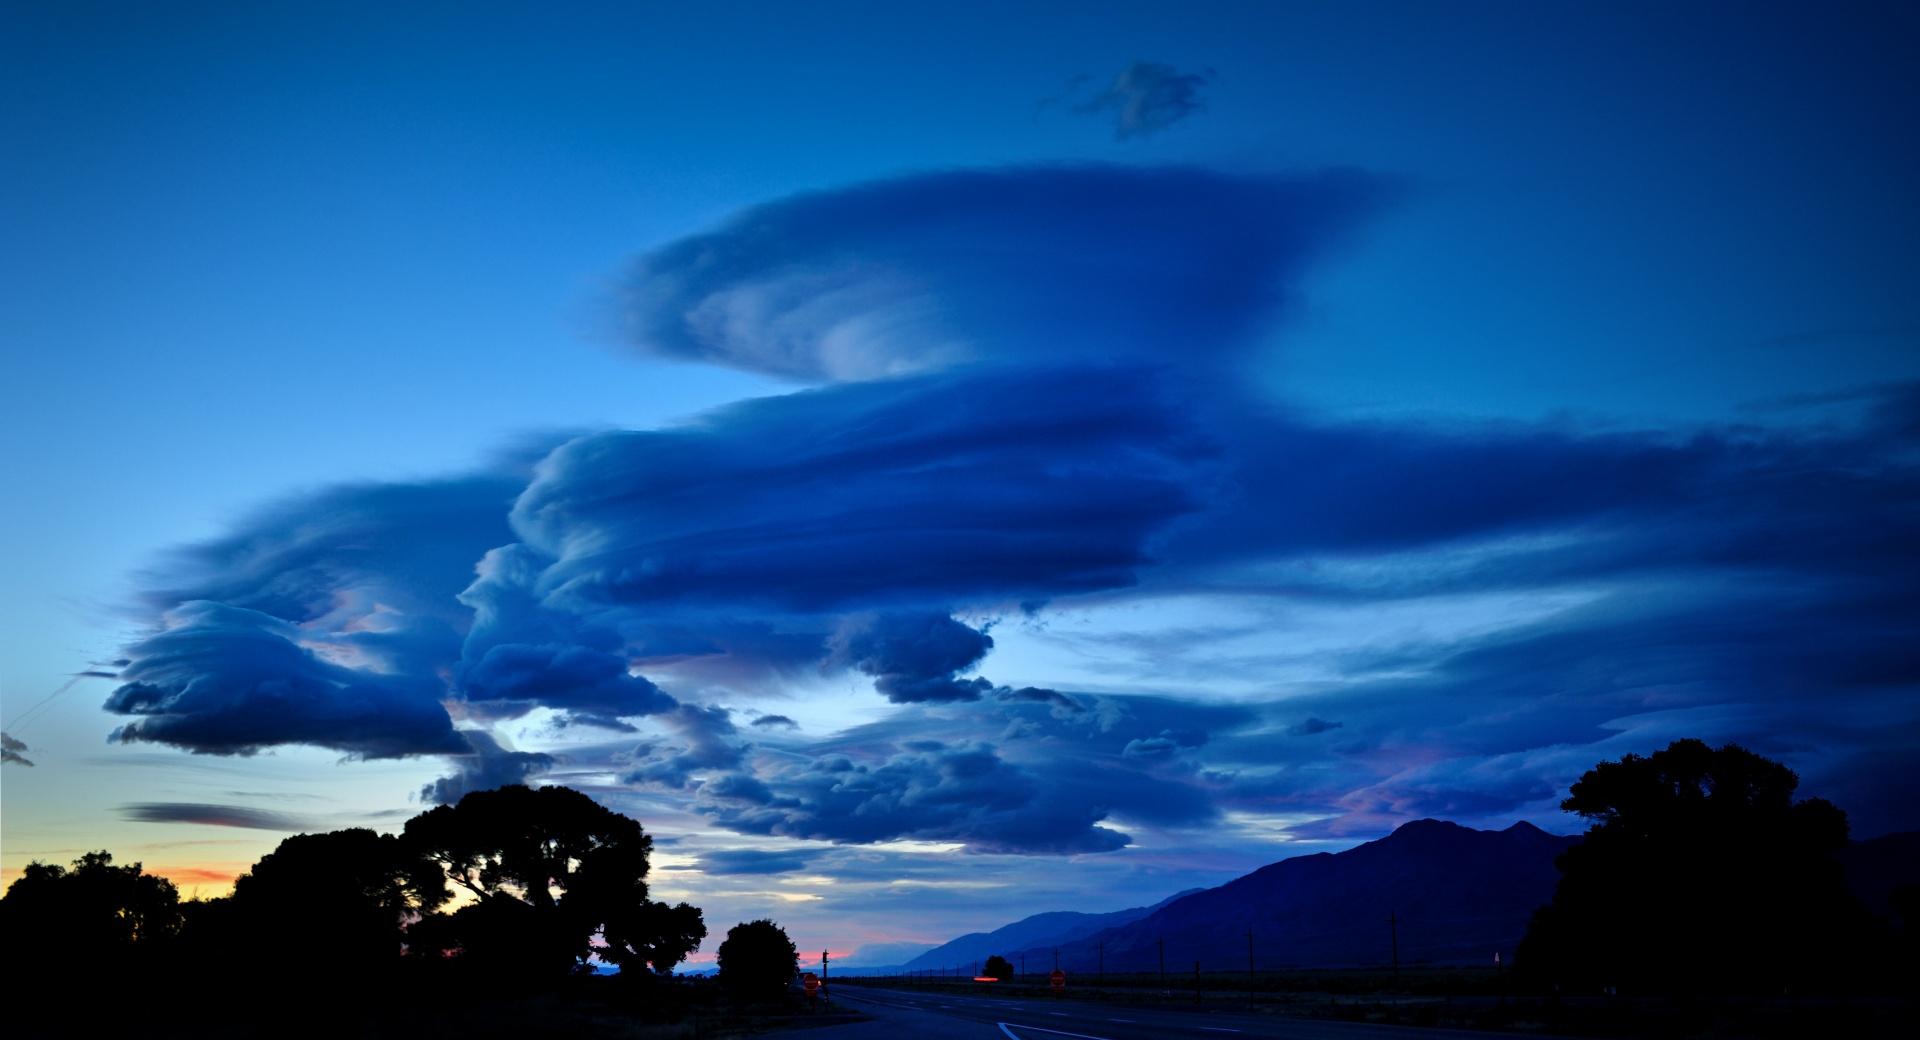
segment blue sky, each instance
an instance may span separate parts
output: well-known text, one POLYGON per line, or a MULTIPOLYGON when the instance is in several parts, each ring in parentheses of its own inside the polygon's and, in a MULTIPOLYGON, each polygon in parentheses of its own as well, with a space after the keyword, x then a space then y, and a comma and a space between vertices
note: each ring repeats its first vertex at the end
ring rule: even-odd
POLYGON ((333 827, 418 810, 422 787, 535 775, 585 786, 666 837, 663 879, 719 915, 776 911, 821 945, 939 938, 1096 892, 1096 910, 1145 902, 1296 852, 1364 839, 1416 814, 1558 825, 1554 793, 1592 761, 1686 735, 1749 741, 1792 762, 1867 833, 1918 825, 1883 790, 1918 739, 1911 588, 1919 218, 1915 15, 1895 4, 1770 11, 1743 6, 1372 5, 1366 12, 1287 5, 719 6, 514 7, 11 7, 0 35, 3 397, 7 457, 0 702, 35 766, 5 769, 4 868, 97 845, 213 880, 277 841, 233 806, 333 827), (246 695, 272 681, 359 692, 345 716, 320 691, 306 713, 246 695), (22 712, 88 668, 126 675, 84 679, 16 726, 22 712), (128 722, 159 742, 106 742, 128 722))

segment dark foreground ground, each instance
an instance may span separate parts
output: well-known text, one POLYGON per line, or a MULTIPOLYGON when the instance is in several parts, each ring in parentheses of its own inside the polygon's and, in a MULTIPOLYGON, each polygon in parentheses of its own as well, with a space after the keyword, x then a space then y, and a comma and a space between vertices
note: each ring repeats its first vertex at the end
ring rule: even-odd
POLYGON ((1665 1040, 1920 1037, 1920 1018, 1912 1001, 1902 999, 1639 1001, 1472 994, 1448 996, 1402 992, 1206 994, 1121 989, 1056 995, 1041 986, 990 986, 888 979, 841 983, 834 987, 835 1004, 867 1013, 873 1023, 824 1029, 819 1035, 873 1038, 896 1036, 925 1040, 953 1037, 1043 1038, 1061 1036, 1101 1040, 1135 1040, 1139 1038, 1267 1037, 1303 1040, 1422 1038, 1611 1037, 1665 1040))
POLYGON ((1056 995, 1039 985, 997 987, 882 980, 833 983, 831 1004, 806 1001, 797 988, 782 1000, 739 1007, 709 979, 650 980, 642 986, 607 977, 578 978, 540 989, 422 983, 372 986, 343 979, 314 979, 307 985, 262 988, 230 978, 169 979, 164 986, 78 974, 7 988, 10 1012, 0 1036, 15 1038, 125 1036, 160 1038, 325 1037, 329 1040, 394 1040, 568 1037, 595 1040, 725 1040, 769 1035, 824 1040, 978 1040, 1217 1040, 1230 1037, 1313 1040, 1513 1040, 1520 1037, 1641 1038, 1664 1040, 1920 1037, 1911 1001, 1778 1001, 1684 1006, 1477 996, 1437 998, 1409 993, 1205 994, 1126 991, 1056 995))
POLYGON ((910 1038, 916 1040, 1048 1040, 1061 1037, 1089 1040, 1217 1040, 1234 1037, 1298 1040, 1436 1040, 1442 1035, 1453 1040, 1489 1040, 1504 1037, 1498 1033, 1448 1031, 1445 1035, 1418 1028, 1254 1015, 1222 1009, 1127 1007, 1063 999, 1029 1000, 989 995, 848 986, 837 986, 833 998, 871 1016, 870 1022, 821 1030, 817 1035, 863 1040, 910 1038))

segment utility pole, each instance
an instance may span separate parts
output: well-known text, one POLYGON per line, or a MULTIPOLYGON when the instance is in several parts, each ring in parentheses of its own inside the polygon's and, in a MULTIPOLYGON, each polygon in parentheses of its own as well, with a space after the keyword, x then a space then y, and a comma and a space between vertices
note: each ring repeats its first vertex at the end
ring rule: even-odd
POLYGON ((1166 980, 1166 974, 1164 952, 1164 937, 1157 939, 1158 952, 1159 958, 1159 972, 1163 990, 1163 996, 1168 995, 1170 992, 1167 987, 1166 980))
POLYGON ((1391 962, 1393 975, 1397 980, 1398 970, 1397 925, 1397 914, 1390 909, 1388 920, 1390 926, 1391 962))
POLYGON ((822 963, 821 988, 825 996, 825 1006, 829 1011, 831 1007, 831 1000, 830 989, 827 984, 829 956, 828 951, 823 949, 821 957, 822 963))
POLYGON ((1194 992, 1196 1004, 1201 1003, 1201 986, 1200 963, 1197 959, 1194 963, 1194 992))
POLYGON ((1053 949, 1053 967, 1055 971, 1059 970, 1059 951, 1057 947, 1053 949))
POLYGON ((1025 956, 1023 951, 1020 955, 1021 965, 1020 973, 1023 978, 1026 976, 1025 961, 1025 956))

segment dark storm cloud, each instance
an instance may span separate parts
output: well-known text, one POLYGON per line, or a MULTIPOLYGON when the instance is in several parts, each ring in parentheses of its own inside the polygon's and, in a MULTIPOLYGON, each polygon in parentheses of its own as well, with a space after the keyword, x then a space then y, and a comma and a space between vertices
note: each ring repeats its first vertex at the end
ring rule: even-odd
POLYGON ((854 668, 875 678, 876 689, 894 703, 974 700, 992 686, 983 679, 959 680, 953 675, 976 664, 994 645, 990 636, 942 613, 894 614, 855 616, 844 622, 831 641, 831 665, 854 668))
POLYGON ((1136 61, 1121 71, 1101 94, 1076 106, 1075 111, 1085 114, 1113 114, 1116 139, 1147 135, 1164 129, 1205 108, 1199 91, 1213 78, 1211 73, 1182 73, 1170 65, 1154 62, 1136 61))
MULTIPOLYGON (((1191 168, 1143 168, 1083 165, 1017 168, 919 175, 789 198, 746 211, 717 230, 676 241, 641 259, 618 301, 628 340, 647 354, 722 364, 799 380, 866 379, 943 368, 975 360, 1026 363, 1218 357, 1243 344, 1285 301, 1287 281, 1388 194, 1381 182, 1352 172, 1290 179, 1239 176, 1191 168)), ((1143 109, 1143 129, 1184 103, 1161 90, 1143 109)))
POLYGON ((589 647, 551 644, 504 644, 491 647, 464 672, 464 690, 468 703, 491 714, 514 716, 541 706, 561 710, 569 722, 627 731, 633 729, 621 716, 646 715, 669 709, 675 702, 645 678, 629 674, 626 658, 589 647))
POLYGON ((303 645, 298 627, 256 611, 201 601, 182 605, 167 613, 162 629, 129 648, 130 663, 120 673, 124 682, 106 700, 107 711, 137 717, 114 731, 116 741, 165 743, 203 753, 248 754, 279 744, 311 744, 369 758, 464 751, 440 702, 441 685, 433 675, 393 674, 335 664, 303 645))
POLYGON ((742 403, 678 428, 596 435, 571 442, 550 455, 513 510, 513 524, 531 550, 550 560, 534 588, 546 605, 581 611, 623 606, 657 614, 725 608, 740 613, 832 613, 1010 599, 1028 601, 1129 585, 1149 559, 1148 539, 1172 520, 1194 510, 1216 448, 1193 424, 1176 386, 1152 370, 1093 368, 1072 370, 985 371, 846 385, 742 403))
POLYGON ((798 729, 798 723, 788 716, 776 714, 768 714, 755 719, 751 724, 756 727, 798 729))
POLYGON ((311 825, 299 818, 278 812, 231 805, 165 802, 161 803, 138 803, 121 806, 118 811, 124 819, 140 822, 163 823, 189 823, 213 826, 266 830, 290 833, 308 829, 311 825))
POLYGON ((555 757, 542 753, 505 750, 491 734, 479 731, 460 731, 459 736, 468 744, 468 752, 450 759, 457 771, 426 785, 420 791, 421 800, 434 804, 455 804, 468 793, 528 782, 535 777, 550 770, 556 762, 555 757))
POLYGON ((1314 735, 1340 728, 1342 723, 1329 721, 1315 717, 1309 717, 1289 727, 1287 732, 1291 735, 1300 736, 1314 735))

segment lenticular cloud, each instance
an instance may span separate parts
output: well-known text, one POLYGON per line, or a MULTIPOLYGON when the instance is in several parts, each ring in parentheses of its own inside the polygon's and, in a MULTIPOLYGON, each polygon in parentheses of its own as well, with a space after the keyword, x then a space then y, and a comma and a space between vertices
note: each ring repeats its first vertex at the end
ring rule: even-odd
MULTIPOLYGON (((1231 369, 1287 309, 1290 281, 1388 195, 1378 179, 1350 173, 1277 180, 1199 170, 1076 166, 926 175, 781 200, 646 254, 622 285, 619 305, 634 349, 822 385, 731 405, 677 426, 578 435, 463 477, 336 488, 281 501, 215 540, 175 552, 141 582, 145 634, 126 650, 107 709, 126 718, 116 738, 220 755, 312 744, 355 757, 446 756, 454 771, 422 792, 434 801, 559 769, 565 756, 512 750, 487 728, 534 720, 626 742, 594 775, 667 797, 733 831, 859 843, 909 837, 1002 852, 1073 853, 1121 849, 1136 826, 1201 827, 1232 811, 1330 818, 1329 833, 1436 806, 1489 814, 1522 809, 1614 734, 1649 731, 1656 713, 1684 712, 1696 725, 1786 725, 1787 690, 1833 693, 1835 719, 1866 697, 1911 702, 1920 671, 1911 649, 1920 508, 1911 392, 1888 395, 1873 419, 1850 431, 1598 435, 1568 428, 1340 422, 1289 411, 1239 388, 1231 369), (1582 609, 1424 645, 1367 647, 1319 659, 1314 681, 1230 710, 1175 690, 1157 698, 995 683, 991 617, 1036 617, 1087 596, 1220 595, 1367 608, 1456 597, 1561 592, 1577 585, 1582 609), (857 732, 813 739, 774 700, 801 696, 824 675, 871 685, 892 714, 857 732), (753 702, 751 737, 733 719, 753 702)), ((1836 771, 1904 748, 1902 730, 1830 725, 1836 771)), ((1169 657, 1189 661, 1217 636, 1202 626, 1161 635, 1169 657)))

